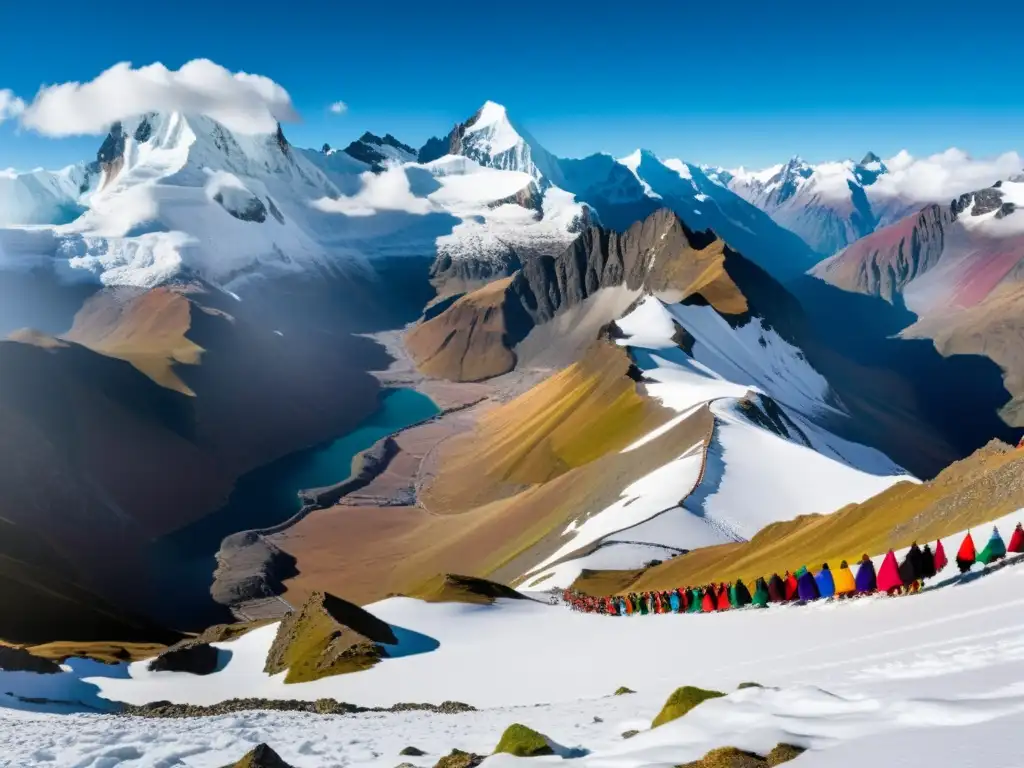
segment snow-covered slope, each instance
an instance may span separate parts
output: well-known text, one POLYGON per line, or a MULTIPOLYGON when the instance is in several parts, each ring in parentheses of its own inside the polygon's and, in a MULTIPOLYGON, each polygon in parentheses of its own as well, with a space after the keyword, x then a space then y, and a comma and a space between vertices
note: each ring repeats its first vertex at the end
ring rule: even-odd
POLYGON ((84 164, 78 164, 54 172, 38 169, 29 172, 19 173, 12 170, 0 171, 0 226, 19 225, 62 224, 74 220, 84 209, 79 200, 87 189, 90 175, 84 164))
POLYGON ((808 362, 802 352, 756 316, 737 326, 710 306, 667 303, 649 295, 616 324, 624 335, 618 342, 628 348, 641 373, 647 393, 680 415, 622 451, 627 452, 653 440, 702 408, 710 408, 714 423, 710 435, 622 490, 621 498, 610 506, 566 527, 559 548, 524 575, 525 588, 566 587, 585 569, 632 569, 700 547, 746 540, 771 523, 811 513, 827 513, 875 495, 895 483, 912 478, 879 451, 840 438, 817 424, 826 417, 844 419, 825 379, 808 362), (678 344, 680 328, 691 341, 686 352, 678 344))
POLYGON ((455 128, 450 140, 453 153, 466 156, 487 167, 530 174, 539 184, 563 186, 563 179, 558 160, 524 130, 516 126, 510 119, 504 106, 488 100, 469 120, 455 128))
POLYGON ((873 231, 879 223, 879 214, 873 210, 866 191, 887 168, 876 155, 870 153, 859 163, 847 161, 810 165, 797 156, 784 164, 753 172, 741 168, 726 172, 718 171, 719 178, 733 191, 772 216, 775 221, 799 235, 817 252, 824 255, 831 255, 849 243, 873 231))
POLYGON ((6 269, 50 265, 61 273, 110 284, 150 287, 184 275, 195 275, 227 289, 250 278, 331 269, 362 269, 372 257, 412 255, 518 265, 518 259, 536 251, 555 252, 565 247, 588 221, 588 211, 569 194, 545 182, 525 145, 505 148, 502 127, 490 118, 471 130, 473 154, 489 163, 452 155, 424 165, 413 163, 411 149, 394 141, 362 142, 382 152, 360 161, 349 152, 298 150, 280 134, 237 136, 209 118, 176 114, 152 115, 112 129, 93 163, 59 172, 0 177, 0 200, 11 201, 5 212, 14 224, 50 224, 48 237, 29 236, 24 228, 0 229, 0 262, 6 269))
MULTIPOLYGON (((4 690, 23 696, 82 700, 99 707, 109 700, 214 703, 232 695, 313 700, 324 696, 372 707, 412 701, 462 700, 481 709, 458 715, 406 712, 339 717, 285 712, 250 712, 196 719, 149 720, 101 714, 57 715, 75 707, 4 700, 28 711, 0 710, 0 750, 8 765, 184 766, 213 768, 234 762, 257 743, 266 741, 296 768, 323 768, 343 762, 386 768, 401 760, 426 768, 454 748, 490 755, 503 730, 515 721, 533 727, 570 751, 582 767, 676 765, 698 759, 714 747, 728 745, 764 753, 782 741, 808 749, 793 765, 853 768, 866 764, 955 766, 1016 765, 1017 732, 1024 723, 1024 646, 1019 637, 1021 564, 955 579, 952 564, 920 595, 895 599, 879 597, 703 615, 652 616, 628 619, 576 613, 543 603, 502 600, 493 605, 432 604, 396 597, 368 607, 376 615, 403 631, 404 650, 367 671, 291 686, 262 672, 275 627, 270 625, 218 646, 226 664, 211 676, 147 672, 144 663, 108 666, 73 660, 64 674, 0 673, 4 690), (704 703, 680 719, 651 730, 650 724, 671 691, 682 685, 695 685, 729 694, 704 703), (397 756, 409 744, 427 752, 422 758, 397 756), (629 686, 636 694, 610 696, 618 686, 629 686), (736 690, 746 680, 766 686, 736 690)), ((524 759, 500 754, 486 759, 484 768, 514 768, 524 759)), ((997 522, 1004 535, 1024 516, 1024 509, 997 522)), ((563 757, 530 758, 530 764, 555 765, 563 757)), ((945 540, 949 552, 960 539, 945 540)))
POLYGON ((799 275, 818 259, 804 241, 772 220, 768 215, 727 188, 708 177, 700 167, 677 159, 662 160, 648 150, 639 150, 617 161, 634 176, 639 199, 652 200, 655 207, 668 206, 691 228, 697 231, 711 229, 728 244, 745 255, 779 280, 785 282, 799 275))

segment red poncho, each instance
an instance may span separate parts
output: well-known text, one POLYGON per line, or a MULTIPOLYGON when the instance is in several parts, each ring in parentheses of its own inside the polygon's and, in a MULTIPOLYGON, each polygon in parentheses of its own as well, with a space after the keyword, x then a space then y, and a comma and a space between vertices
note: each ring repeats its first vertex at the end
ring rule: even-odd
POLYGON ((937 540, 934 552, 935 571, 939 572, 946 566, 948 562, 941 539, 937 540))
POLYGON ((877 582, 877 586, 880 591, 891 592, 903 586, 903 582, 900 576, 898 565, 894 552, 891 549, 886 556, 878 573, 877 582))
POLYGON ((1007 548, 1007 553, 1024 553, 1024 527, 1022 524, 1018 523, 1012 535, 1007 548))

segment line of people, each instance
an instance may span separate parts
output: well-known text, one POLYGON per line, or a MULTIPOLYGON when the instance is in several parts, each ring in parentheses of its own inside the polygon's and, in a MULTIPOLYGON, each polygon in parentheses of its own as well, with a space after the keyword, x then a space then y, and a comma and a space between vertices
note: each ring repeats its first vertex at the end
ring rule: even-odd
MULTIPOLYGON (((925 580, 933 577, 947 566, 947 559, 941 539, 933 548, 926 544, 923 549, 914 543, 900 564, 891 549, 877 571, 868 555, 863 555, 855 574, 845 559, 835 572, 825 563, 816 575, 804 566, 796 571, 755 580, 753 592, 739 579, 732 583, 722 583, 660 591, 632 592, 628 594, 598 597, 566 589, 561 598, 572 610, 620 616, 672 613, 708 613, 750 606, 765 607, 770 603, 801 602, 832 598, 842 599, 879 592, 891 595, 908 594, 919 591, 925 580)), ((1007 546, 995 526, 983 550, 979 552, 969 531, 957 551, 955 560, 960 573, 966 573, 976 563, 987 565, 1003 558, 1009 553, 1024 553, 1024 526, 1018 523, 1007 546)))

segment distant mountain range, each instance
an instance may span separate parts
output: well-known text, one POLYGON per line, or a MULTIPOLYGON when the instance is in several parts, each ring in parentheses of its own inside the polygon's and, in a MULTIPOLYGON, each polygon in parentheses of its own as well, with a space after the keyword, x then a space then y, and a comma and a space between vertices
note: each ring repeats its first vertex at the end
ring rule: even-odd
POLYGON ((1010 181, 927 207, 881 189, 892 169, 880 159, 810 165, 798 159, 758 173, 705 167, 639 150, 625 157, 558 158, 494 103, 419 147, 369 133, 343 148, 295 148, 280 128, 267 135, 236 134, 206 116, 152 113, 112 126, 94 157, 60 171, 0 175, 0 343, 0 445, 0 519, 16 533, 0 540, 1 590, 17 596, 10 606, 57 593, 37 622, 0 624, 0 639, 102 638, 105 629, 137 638, 169 636, 160 624, 195 630, 172 605, 174 567, 153 557, 152 544, 218 510, 243 474, 348 432, 378 408, 381 384, 372 374, 392 361, 366 334, 400 331, 406 379, 435 393, 480 386, 494 414, 449 421, 459 440, 426 439, 422 454, 402 453, 397 463, 415 476, 357 532, 343 525, 274 543, 293 555, 305 580, 324 566, 304 548, 326 541, 359 549, 357 558, 327 558, 325 578, 349 579, 359 563, 388 567, 373 588, 399 591, 433 567, 559 583, 593 562, 627 569, 698 546, 748 538, 765 524, 863 499, 909 472, 927 476, 1024 420, 1015 395, 1024 394, 1018 287, 1024 256, 1019 229, 1020 182, 1010 181), (774 494, 764 513, 734 515, 722 501, 754 477, 774 494), (642 499, 634 525, 605 530, 588 519, 616 507, 624 494, 642 499), (385 542, 373 527, 397 509, 411 516, 409 498, 429 498, 442 514, 399 520, 385 542), (60 612, 62 595, 95 595, 103 612, 60 612), (651 493, 645 478, 657 471, 683 479, 705 466, 686 483, 651 493), (793 460, 775 476, 762 474, 757 457, 782 452, 793 460), (805 465, 832 479, 804 495, 805 465), (464 512, 478 522, 463 530, 446 512, 464 512), (706 478, 712 487, 681 503, 706 478))

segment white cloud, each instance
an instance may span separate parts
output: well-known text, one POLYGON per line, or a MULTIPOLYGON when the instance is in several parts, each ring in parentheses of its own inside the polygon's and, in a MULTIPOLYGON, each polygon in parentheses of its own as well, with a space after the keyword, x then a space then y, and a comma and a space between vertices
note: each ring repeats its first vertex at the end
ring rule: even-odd
POLYGON ((904 150, 885 162, 890 172, 881 176, 868 190, 870 197, 880 199, 899 198, 906 201, 917 203, 948 202, 962 194, 989 187, 997 181, 1020 173, 1024 165, 1024 158, 1015 152, 1008 152, 994 158, 984 159, 973 159, 960 149, 952 148, 942 153, 923 158, 915 158, 904 150))
POLYGON ((0 89, 0 124, 8 119, 19 116, 25 110, 25 104, 23 100, 19 98, 9 89, 0 89))
POLYGON ((235 74, 208 59, 196 59, 185 64, 177 71, 168 69, 160 62, 135 69, 129 62, 118 63, 87 83, 71 82, 43 87, 21 115, 22 125, 43 134, 58 137, 104 133, 111 123, 151 112, 181 112, 203 114, 240 133, 268 133, 274 131, 278 121, 296 121, 298 117, 286 90, 268 77, 240 72, 235 74))
POLYGON ((341 101, 337 101, 330 105, 329 109, 331 113, 338 114, 343 114, 348 110, 348 106, 345 102, 341 101))
POLYGON ((426 197, 418 197, 412 192, 409 179, 404 169, 394 165, 378 175, 368 172, 361 174, 362 187, 355 195, 336 198, 324 198, 315 202, 314 207, 325 212, 339 213, 355 217, 363 217, 375 215, 379 211, 404 211, 412 214, 423 215, 436 211, 435 206, 426 197))

